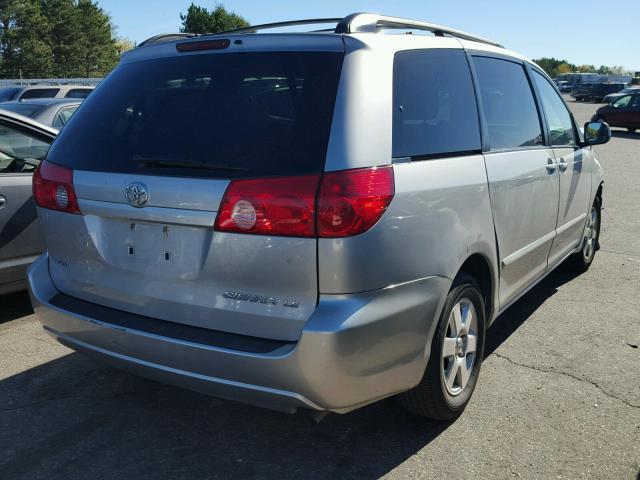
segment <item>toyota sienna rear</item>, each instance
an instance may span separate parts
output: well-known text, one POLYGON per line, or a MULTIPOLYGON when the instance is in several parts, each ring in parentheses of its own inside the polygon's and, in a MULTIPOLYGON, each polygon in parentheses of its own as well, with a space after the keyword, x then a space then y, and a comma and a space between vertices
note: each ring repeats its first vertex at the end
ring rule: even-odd
MULTIPOLYGON (((119 66, 89 96, 55 142, 34 177, 34 194, 48 251, 30 268, 31 297, 43 327, 63 344, 130 372, 213 395, 290 412, 301 408, 342 413, 395 393, 414 412, 443 420, 461 414, 478 379, 486 326, 503 310, 566 257, 587 269, 598 246, 600 165, 586 148, 582 161, 589 164, 574 193, 576 207, 558 209, 557 202, 535 212, 542 221, 517 212, 541 196, 558 198, 562 167, 549 146, 553 139, 534 105, 539 91, 529 91, 528 74, 549 80, 529 62, 490 41, 440 26, 360 13, 340 20, 329 33, 261 34, 258 27, 216 35, 157 37, 124 54, 119 66), (520 155, 519 166, 533 165, 525 190, 511 190, 491 166, 511 155, 520 155), (519 129, 492 119, 512 93, 525 107, 512 121, 521 122, 529 105, 534 119, 519 129), (487 75, 488 82, 503 82, 483 89, 486 58, 511 58, 513 77, 487 75), (516 142, 521 152, 490 155, 489 135, 494 144, 516 142), (382 29, 426 31, 430 35, 382 35, 382 29), (559 209, 571 217, 563 230, 556 228, 559 209), (480 53, 475 69, 470 68, 471 55, 480 53)), ((577 130, 569 113, 564 138, 577 130)), ((605 142, 605 125, 594 123, 589 132, 598 130, 605 142)))

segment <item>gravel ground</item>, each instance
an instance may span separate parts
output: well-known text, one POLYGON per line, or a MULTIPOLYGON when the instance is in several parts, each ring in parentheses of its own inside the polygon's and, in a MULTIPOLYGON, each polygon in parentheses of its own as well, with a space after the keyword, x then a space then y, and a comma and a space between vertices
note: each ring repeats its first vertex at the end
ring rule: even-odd
MULTIPOLYGON (((317 425, 305 414, 286 415, 220 400, 144 380, 103 367, 57 344, 40 329, 24 293, 0 298, 0 479, 204 478, 475 478, 572 478, 640 480, 640 228, 640 136, 617 131, 609 144, 596 148, 606 171, 602 248, 588 273, 575 277, 555 272, 503 315, 489 331, 486 357, 478 387, 467 411, 453 424, 438 424, 407 415, 390 399, 345 415, 330 415, 317 425)), ((570 103, 580 123, 591 117, 596 105, 570 103)))

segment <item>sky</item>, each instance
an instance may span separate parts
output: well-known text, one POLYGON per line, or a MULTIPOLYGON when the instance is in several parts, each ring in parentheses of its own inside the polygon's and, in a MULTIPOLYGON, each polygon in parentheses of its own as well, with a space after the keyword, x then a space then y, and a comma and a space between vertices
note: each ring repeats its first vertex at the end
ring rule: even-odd
MULTIPOLYGON (((326 0, 313 2, 301 0, 194 0, 195 4, 209 8, 218 3, 246 18, 252 25, 293 19, 339 17, 355 12, 371 12, 432 22, 463 30, 498 41, 510 49, 531 58, 552 57, 565 59, 571 63, 614 66, 621 65, 629 70, 640 71, 640 42, 636 34, 639 28, 637 9, 629 8, 634 2, 615 0, 605 2, 593 0, 398 0, 326 0)), ((186 11, 192 0, 98 0, 99 5, 110 15, 119 35, 138 42, 159 33, 178 32, 181 24, 179 14, 186 11)))

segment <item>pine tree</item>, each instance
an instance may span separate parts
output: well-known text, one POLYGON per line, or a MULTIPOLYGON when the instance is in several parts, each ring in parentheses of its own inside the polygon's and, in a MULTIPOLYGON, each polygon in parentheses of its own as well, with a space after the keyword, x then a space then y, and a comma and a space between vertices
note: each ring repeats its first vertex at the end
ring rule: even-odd
POLYGON ((0 14, 2 27, 0 45, 2 53, 2 74, 6 77, 45 77, 51 74, 53 65, 52 52, 48 42, 49 36, 49 25, 47 19, 43 14, 39 3, 27 0, 15 0, 4 4, 0 14))
POLYGON ((73 0, 45 0, 43 3, 43 12, 49 20, 49 42, 53 55, 54 75, 61 77, 69 77, 75 75, 79 70, 81 46, 79 40, 80 29, 79 18, 76 6, 73 0))
POLYGON ((180 14, 180 18, 182 22, 181 31, 189 33, 216 33, 228 30, 250 26, 247 20, 235 13, 225 9, 223 5, 219 4, 210 12, 205 8, 192 3, 189 7, 186 14, 180 14))
POLYGON ((24 78, 47 77, 104 76, 117 64, 119 52, 109 16, 92 0, 0 0, 0 77, 17 78, 21 73, 24 78))
POLYGON ((107 14, 91 0, 79 0, 77 6, 77 12, 80 28, 79 49, 79 74, 86 77, 105 75, 114 67, 118 59, 118 52, 115 39, 112 34, 113 29, 107 14))

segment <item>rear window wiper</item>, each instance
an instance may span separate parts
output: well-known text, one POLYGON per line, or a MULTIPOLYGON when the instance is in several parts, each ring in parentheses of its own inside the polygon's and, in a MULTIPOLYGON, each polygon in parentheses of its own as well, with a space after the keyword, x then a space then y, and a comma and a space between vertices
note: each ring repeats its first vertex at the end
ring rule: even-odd
POLYGON ((157 158, 153 157, 138 156, 134 156, 133 159, 136 164, 151 168, 175 168, 196 169, 200 169, 218 171, 248 171, 249 169, 244 167, 231 165, 225 165, 202 162, 190 162, 178 160, 157 158))

